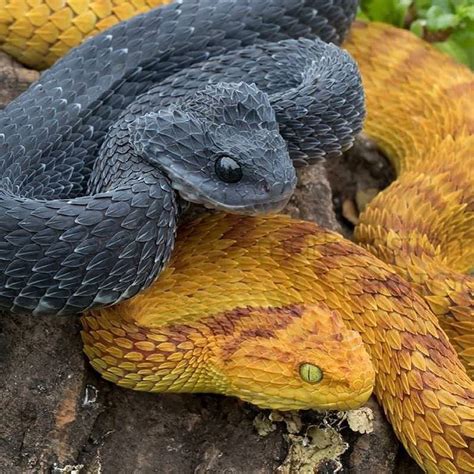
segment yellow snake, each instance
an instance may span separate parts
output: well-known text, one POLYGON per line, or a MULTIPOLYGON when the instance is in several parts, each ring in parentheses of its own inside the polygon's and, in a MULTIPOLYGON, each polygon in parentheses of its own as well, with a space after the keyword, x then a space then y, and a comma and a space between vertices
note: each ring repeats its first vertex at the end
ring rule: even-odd
POLYGON ((44 69, 50 66, 72 48, 82 42, 84 38, 91 36, 133 16, 145 12, 150 9, 171 2, 169 0, 16 0, 0 0, 0 42, 2 50, 27 66, 37 69, 44 69))
MULTIPOLYGON (((368 112, 365 132, 376 141, 397 169, 397 180, 369 204, 356 229, 356 240, 367 250, 313 224, 281 216, 252 218, 215 214, 182 227, 172 261, 155 285, 133 300, 83 316, 85 352, 101 375, 119 385, 145 391, 212 392, 238 396, 257 405, 285 410, 299 408, 350 408, 362 404, 368 397, 375 379, 375 392, 402 443, 418 463, 428 472, 474 472, 474 386, 467 373, 474 375, 473 277, 469 276, 474 260, 474 75, 411 34, 385 25, 356 23, 345 45, 360 65, 365 88, 368 112)), ((85 37, 162 2, 110 1, 1 0, 0 35, 3 50, 30 66, 45 68, 85 37)))

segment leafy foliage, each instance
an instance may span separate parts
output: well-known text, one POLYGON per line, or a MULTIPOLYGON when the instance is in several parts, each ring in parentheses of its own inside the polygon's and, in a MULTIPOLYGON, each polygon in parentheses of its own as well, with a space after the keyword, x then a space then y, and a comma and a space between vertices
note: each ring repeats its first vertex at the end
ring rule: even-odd
POLYGON ((474 70, 474 0, 361 0, 358 18, 389 23, 399 27, 407 28, 417 35, 431 42, 439 49, 449 54, 474 70))

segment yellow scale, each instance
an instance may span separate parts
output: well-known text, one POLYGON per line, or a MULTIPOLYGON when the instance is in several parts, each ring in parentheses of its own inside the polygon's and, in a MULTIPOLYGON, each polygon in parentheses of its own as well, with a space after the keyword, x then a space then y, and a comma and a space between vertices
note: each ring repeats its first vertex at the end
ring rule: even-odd
POLYGON ((50 66, 70 49, 89 37, 135 15, 146 12, 152 8, 168 3, 169 0, 14 0, 0 0, 0 42, 2 50, 26 65, 38 69, 44 69, 50 66))

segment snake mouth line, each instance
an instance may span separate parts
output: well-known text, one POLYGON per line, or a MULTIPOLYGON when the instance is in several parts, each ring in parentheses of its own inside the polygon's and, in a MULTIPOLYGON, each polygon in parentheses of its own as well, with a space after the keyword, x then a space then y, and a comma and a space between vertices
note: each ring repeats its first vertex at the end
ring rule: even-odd
POLYGON ((291 198, 291 194, 278 200, 271 200, 260 203, 257 203, 245 205, 237 205, 233 206, 229 205, 223 205, 213 200, 211 204, 201 202, 206 208, 218 210, 230 213, 246 215, 252 215, 276 213, 280 212, 287 204, 291 198))
POLYGON ((275 409, 283 411, 304 410, 310 410, 323 412, 328 410, 337 411, 346 411, 358 408, 366 402, 372 394, 373 390, 372 386, 361 390, 356 394, 352 393, 340 398, 339 400, 327 401, 316 400, 312 402, 306 401, 300 401, 295 398, 287 397, 280 395, 274 396, 263 397, 261 393, 247 390, 240 390, 238 397, 262 409, 275 409))
POLYGON ((167 174, 171 181, 171 185, 176 192, 185 200, 197 204, 202 205, 208 209, 217 210, 229 213, 245 215, 257 215, 262 214, 277 213, 284 208, 291 198, 295 187, 295 183, 281 183, 282 190, 278 195, 273 198, 265 197, 243 204, 235 205, 222 203, 211 197, 199 192, 196 188, 192 187, 178 174, 168 172, 167 174))

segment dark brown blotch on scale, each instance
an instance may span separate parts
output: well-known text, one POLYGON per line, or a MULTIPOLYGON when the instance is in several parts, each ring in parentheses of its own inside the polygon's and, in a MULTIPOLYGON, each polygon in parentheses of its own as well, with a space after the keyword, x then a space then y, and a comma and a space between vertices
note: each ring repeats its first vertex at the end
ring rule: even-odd
POLYGON ((280 247, 285 258, 303 253, 307 249, 309 238, 315 234, 315 229, 313 224, 302 222, 296 222, 291 229, 285 229, 285 233, 284 238, 281 242, 280 247))
MULTIPOLYGON (((352 23, 351 28, 352 29, 367 29, 369 23, 358 20, 356 20, 352 23)), ((349 34, 350 36, 350 33, 349 34)))
MULTIPOLYGON (((222 347, 222 357, 225 359, 230 357, 241 346, 243 342, 249 339, 271 339, 276 337, 276 331, 286 329, 296 319, 300 318, 304 311, 304 307, 299 305, 290 305, 285 307, 275 308, 254 308, 245 316, 250 318, 265 314, 271 316, 271 319, 267 318, 265 322, 262 317, 258 319, 259 328, 246 328, 239 332, 236 326, 235 330, 226 336, 235 336, 230 338, 229 342, 222 347), (264 322, 269 323, 267 327, 263 326, 264 322)), ((225 318, 229 313, 224 313, 225 318)), ((233 321, 236 324, 238 320, 233 321)))
MULTIPOLYGON (((266 307, 249 308, 240 308, 232 310, 207 318, 203 323, 212 330, 213 335, 218 336, 220 335, 229 336, 233 335, 237 329, 237 324, 245 322, 246 318, 250 321, 260 314, 265 314, 271 316, 271 321, 267 319, 270 325, 266 328, 270 331, 282 329, 286 328, 295 318, 300 318, 305 309, 299 305, 289 305, 289 306, 265 308, 266 307)), ((262 330, 262 318, 258 319, 260 330, 262 330)))
POLYGON ((427 61, 432 62, 431 56, 427 53, 429 52, 428 47, 418 47, 413 49, 406 58, 402 60, 394 71, 393 76, 393 84, 399 82, 400 75, 400 71, 413 70, 423 70, 424 66, 427 61))
POLYGON ((465 95, 473 94, 474 90, 474 81, 472 80, 450 86, 446 85, 444 92, 446 94, 450 97, 456 99, 465 95))
POLYGON ((259 223, 258 219, 253 218, 248 216, 239 216, 233 224, 227 230, 223 232, 222 239, 225 240, 233 240, 235 241, 234 245, 239 246, 241 245, 240 242, 250 239, 253 234, 258 227, 259 223))
POLYGON ((361 247, 354 245, 348 246, 348 242, 340 239, 325 243, 324 245, 318 246, 318 250, 321 254, 321 259, 324 260, 328 259, 328 261, 338 259, 342 257, 352 257, 356 256, 371 259, 374 257, 361 247))
MULTIPOLYGON (((413 189, 410 199, 413 200, 413 196, 416 196, 420 203, 428 203, 433 210, 432 212, 437 211, 439 214, 446 209, 452 207, 453 203, 446 199, 446 193, 444 189, 440 188, 440 181, 435 185, 431 183, 434 178, 427 173, 427 182, 424 187, 420 181, 416 189, 413 189)), ((444 181, 449 183, 454 190, 456 186, 455 176, 451 172, 449 178, 447 177, 444 181)), ((425 224, 430 228, 432 223, 430 222, 425 224)))
POLYGON ((395 273, 387 273, 385 277, 381 282, 385 287, 389 289, 394 296, 406 298, 412 298, 417 297, 414 288, 410 284, 395 273))
POLYGON ((253 329, 248 329, 241 332, 241 336, 245 341, 245 339, 258 338, 269 339, 275 337, 275 331, 271 329, 267 328, 251 328, 253 329))
POLYGON ((201 322, 209 329, 213 336, 229 336, 234 334, 236 324, 249 316, 254 310, 251 308, 239 308, 209 317, 201 322))
POLYGON ((373 278, 370 281, 370 285, 371 291, 377 294, 383 294, 387 288, 392 297, 405 299, 407 301, 412 301, 419 298, 412 285, 396 274, 387 271, 384 276, 379 279, 373 278))

